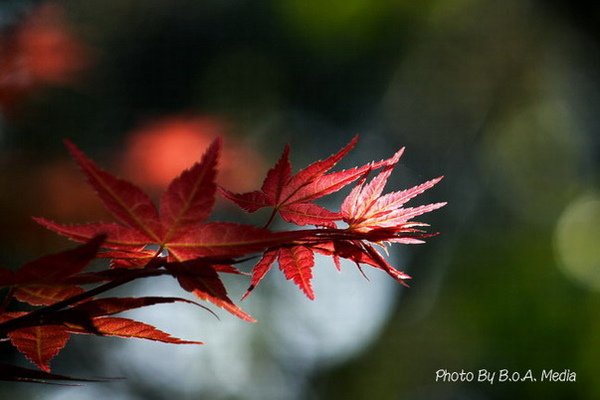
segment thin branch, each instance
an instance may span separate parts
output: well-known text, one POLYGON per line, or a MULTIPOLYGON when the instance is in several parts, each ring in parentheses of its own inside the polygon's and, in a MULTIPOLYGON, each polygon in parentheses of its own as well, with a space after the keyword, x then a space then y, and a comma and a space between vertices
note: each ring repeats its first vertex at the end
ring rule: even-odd
POLYGON ((84 292, 48 306, 37 309, 25 315, 0 323, 0 333, 5 334, 11 331, 18 329, 42 324, 45 316, 65 308, 69 306, 91 298, 98 295, 128 283, 139 278, 171 274, 169 271, 156 269, 138 270, 135 274, 111 281, 97 287, 84 292))
POLYGON ((273 209, 269 218, 266 223, 263 227, 263 229, 265 229, 269 227, 277 213, 277 208, 273 208, 273 209))
MULTIPOLYGON (((160 269, 164 260, 160 257, 162 246, 143 269, 131 270, 131 274, 120 277, 82 293, 50 305, 34 310, 23 316, 0 323, 0 334, 5 334, 16 329, 40 325, 44 323, 47 316, 55 312, 123 285, 140 278, 164 275, 173 275, 168 269, 160 269)), ((328 228, 324 229, 309 229, 280 232, 280 236, 277 241, 266 246, 264 250, 275 248, 286 247, 301 244, 308 244, 313 245, 325 242, 344 240, 357 240, 378 241, 384 239, 385 232, 381 233, 375 231, 363 232, 358 232, 347 229, 328 228)), ((219 260, 209 258, 210 262, 215 262, 219 260)), ((270 220, 271 221, 276 213, 275 209, 270 220)), ((235 263, 240 261, 228 260, 228 262, 235 263)))

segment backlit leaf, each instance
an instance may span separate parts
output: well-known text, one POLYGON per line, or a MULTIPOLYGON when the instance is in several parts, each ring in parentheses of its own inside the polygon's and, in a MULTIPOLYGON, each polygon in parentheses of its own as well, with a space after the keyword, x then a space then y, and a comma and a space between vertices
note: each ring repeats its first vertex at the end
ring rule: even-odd
POLYGON ((129 182, 117 178, 101 169, 70 141, 65 141, 65 144, 87 177, 89 182, 105 205, 120 221, 144 234, 152 241, 159 242, 162 234, 158 211, 148 196, 140 189, 129 182))
POLYGON ((296 283, 309 299, 313 300, 315 298, 311 282, 312 278, 312 269, 314 265, 314 255, 311 250, 304 246, 295 246, 290 248, 283 248, 278 251, 278 258, 279 266, 287 279, 296 283))
POLYGON ((31 361, 41 369, 46 372, 50 372, 50 367, 49 363, 52 358, 55 357, 66 344, 70 336, 64 327, 57 325, 47 325, 45 326, 38 326, 27 328, 18 329, 8 333, 8 337, 13 345, 31 361))
POLYGON ((67 325, 66 330, 71 333, 80 334, 91 334, 105 336, 115 336, 127 338, 137 338, 157 341, 175 344, 204 344, 201 342, 184 340, 170 335, 148 324, 126 318, 114 317, 94 317, 91 321, 92 328, 85 328, 78 326, 71 326, 67 325))
POLYGON ((161 199, 160 208, 160 219, 166 231, 161 241, 167 242, 173 237, 179 236, 186 231, 196 226, 208 217, 214 204, 216 188, 215 180, 216 176, 216 165, 221 142, 216 139, 204 155, 201 162, 196 164, 173 180, 161 199))
POLYGON ((255 319, 238 307, 233 302, 228 296, 226 289, 214 268, 201 262, 193 261, 178 263, 172 263, 168 266, 173 272, 182 288, 192 293, 202 300, 208 301, 240 318, 249 322, 255 322, 255 319))

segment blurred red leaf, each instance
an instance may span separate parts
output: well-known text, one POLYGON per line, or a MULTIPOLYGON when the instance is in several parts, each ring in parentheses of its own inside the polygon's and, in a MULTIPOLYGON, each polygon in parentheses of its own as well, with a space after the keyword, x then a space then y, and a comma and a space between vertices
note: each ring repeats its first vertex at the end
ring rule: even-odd
POLYGON ((125 175, 151 190, 162 189, 184 169, 198 160, 202 154, 202 149, 207 148, 218 136, 225 139, 221 150, 219 174, 216 178, 220 184, 240 190, 246 190, 259 184, 262 156, 241 139, 229 134, 225 123, 214 117, 187 115, 172 115, 148 122, 132 132, 129 136, 123 160, 123 171, 125 175))
POLYGON ((19 300, 34 305, 49 305, 81 293, 83 291, 80 287, 64 282, 70 277, 82 271, 89 262, 94 259, 104 239, 104 236, 96 236, 85 244, 76 248, 41 257, 25 264, 13 273, 4 272, 4 279, 0 274, 0 286, 13 286, 12 295, 19 300))
POLYGON ((11 34, 0 37, 0 104, 8 113, 12 112, 15 105, 27 94, 46 84, 61 85, 72 83, 75 77, 90 64, 90 51, 84 43, 72 31, 60 5, 50 2, 46 2, 33 9, 22 22, 15 27, 11 34))
POLYGON ((44 256, 32 261, 26 263, 16 271, 16 281, 19 283, 26 283, 40 281, 47 283, 61 281, 65 278, 75 274, 81 272, 90 261, 94 259, 105 238, 101 235, 93 238, 85 244, 75 248, 44 256))

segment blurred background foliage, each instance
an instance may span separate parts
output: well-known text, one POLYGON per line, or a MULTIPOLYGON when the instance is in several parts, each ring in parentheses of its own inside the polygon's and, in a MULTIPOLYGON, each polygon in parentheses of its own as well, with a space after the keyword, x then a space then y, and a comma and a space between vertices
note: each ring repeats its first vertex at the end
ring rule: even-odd
MULTIPOLYGON (((448 200, 450 205, 425 219, 443 233, 422 246, 394 246, 390 256, 395 265, 413 275, 412 288, 404 290, 374 272, 369 283, 348 265, 341 276, 325 261, 316 270, 316 302, 309 302, 277 273, 243 304, 261 322, 252 326, 223 315, 220 322, 182 306, 156 307, 136 315, 177 335, 208 342, 199 348, 80 337, 52 363, 56 372, 83 376, 127 376, 127 380, 74 388, 1 384, 0 392, 4 398, 223 399, 600 399, 600 192, 599 188, 600 12, 594 2, 555 0, 425 0, 317 0, 254 1, 124 0, 4 1, 0 5, 0 222, 0 262, 8 267, 71 244, 35 226, 28 217, 39 214, 68 223, 108 218, 62 149, 61 139, 70 137, 106 168, 132 180, 156 195, 178 171, 198 158, 214 136, 226 139, 219 183, 235 190, 255 189, 285 143, 291 143, 295 168, 329 154, 360 132, 361 143, 345 166, 385 157, 401 146, 408 147, 401 166, 394 174, 389 190, 404 188, 442 174, 447 178, 419 202, 448 200), (435 383, 436 370, 480 370, 569 370, 577 372, 577 383, 435 383)), ((127 286, 120 294, 142 293, 177 294, 172 281, 127 286)), ((260 222, 266 216, 243 216, 225 203, 219 204, 214 218, 260 222)), ((3 344, 3 359, 27 363, 3 344)), ((232 295, 238 299, 246 283, 231 281, 232 295)))

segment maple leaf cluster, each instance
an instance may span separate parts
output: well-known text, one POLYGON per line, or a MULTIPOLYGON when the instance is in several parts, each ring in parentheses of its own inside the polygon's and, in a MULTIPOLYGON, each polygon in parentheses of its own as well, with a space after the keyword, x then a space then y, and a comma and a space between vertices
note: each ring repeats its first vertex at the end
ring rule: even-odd
POLYGON ((389 243, 416 244, 433 235, 424 230, 427 224, 414 221, 415 217, 445 206, 444 202, 405 208, 408 201, 438 183, 441 177, 406 190, 382 194, 386 182, 403 153, 403 148, 390 158, 345 170, 330 171, 357 143, 357 136, 336 153, 293 174, 289 157, 291 149, 287 145, 274 167, 269 170, 260 190, 244 193, 234 193, 216 184, 217 168, 221 146, 219 138, 211 144, 200 160, 173 180, 161 197, 157 207, 140 188, 101 169, 70 141, 64 143, 102 202, 117 221, 76 225, 63 224, 44 218, 33 218, 41 226, 83 244, 73 249, 45 256, 25 264, 15 271, 0 268, 0 287, 8 288, 0 312, 0 334, 43 371, 0 364, 0 379, 37 381, 69 378, 51 373, 49 361, 63 349, 71 335, 78 334, 140 338, 178 344, 202 344, 173 337, 148 324, 114 315, 132 309, 163 303, 186 302, 207 309, 203 305, 179 297, 96 297, 101 294, 139 278, 168 275, 176 279, 184 290, 249 322, 256 320, 232 301, 220 277, 223 273, 244 275, 236 266, 243 260, 257 256, 259 260, 252 269, 249 287, 243 298, 248 297, 276 262, 286 278, 296 284, 308 298, 315 299, 312 283, 315 254, 329 256, 339 271, 343 259, 382 270, 402 284, 411 277, 389 264, 375 246, 385 247, 389 243), (218 193, 250 214, 262 208, 271 208, 271 215, 264 227, 240 223, 208 221, 218 193), (335 212, 314 202, 353 183, 354 187, 335 212), (110 259, 110 268, 90 272, 85 269, 93 259, 110 259), (277 231, 268 228, 277 215, 297 228, 277 231), (32 311, 7 311, 8 305, 14 300, 31 305, 32 311))

